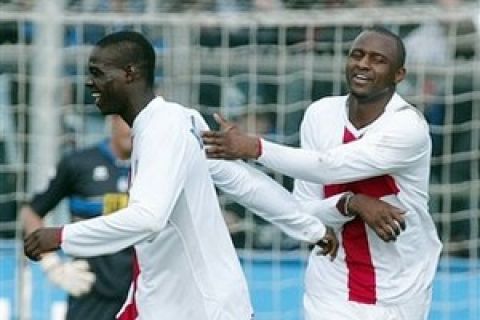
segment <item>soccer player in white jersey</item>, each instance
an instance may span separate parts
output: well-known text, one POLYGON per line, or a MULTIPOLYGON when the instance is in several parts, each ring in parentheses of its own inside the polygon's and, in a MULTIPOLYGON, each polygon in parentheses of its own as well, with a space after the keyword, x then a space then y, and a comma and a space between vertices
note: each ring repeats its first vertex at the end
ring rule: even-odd
POLYGON ((331 230, 313 216, 299 213, 294 197, 265 175, 244 165, 226 162, 219 164, 206 159, 199 131, 209 129, 198 113, 154 95, 153 85, 155 62, 154 48, 141 34, 134 32, 119 32, 108 35, 97 43, 89 59, 90 78, 87 84, 92 90, 97 105, 103 114, 118 114, 132 127, 133 143, 128 206, 107 216, 102 216, 56 228, 40 228, 25 239, 25 254, 33 260, 39 260, 43 253, 61 248, 67 254, 82 257, 89 257, 111 253, 135 245, 134 280, 126 302, 116 317, 121 320, 250 320, 253 315, 246 282, 219 207, 212 179, 224 190, 257 212, 266 212, 263 216, 280 227, 291 236, 321 246, 320 253, 334 255, 337 247, 337 241, 331 230))
POLYGON ((396 86, 405 76, 405 49, 400 38, 386 29, 375 27, 362 31, 353 42, 346 62, 346 78, 349 89, 349 95, 323 98, 311 104, 305 114, 301 127, 301 149, 285 147, 242 134, 234 125, 217 116, 222 131, 204 133, 204 143, 211 145, 207 148, 210 158, 258 158, 259 162, 275 170, 298 179, 295 188, 296 197, 302 201, 325 198, 338 200, 337 216, 322 214, 324 223, 338 226, 340 243, 338 258, 332 263, 322 257, 311 256, 306 275, 306 290, 304 298, 306 320, 371 320, 426 320, 430 309, 432 284, 441 248, 434 224, 427 209, 431 145, 427 123, 418 111, 395 92, 396 86), (397 220, 380 212, 357 212, 356 207, 365 195, 381 199, 403 210, 407 229, 393 241, 389 241, 389 235, 398 232, 397 220))

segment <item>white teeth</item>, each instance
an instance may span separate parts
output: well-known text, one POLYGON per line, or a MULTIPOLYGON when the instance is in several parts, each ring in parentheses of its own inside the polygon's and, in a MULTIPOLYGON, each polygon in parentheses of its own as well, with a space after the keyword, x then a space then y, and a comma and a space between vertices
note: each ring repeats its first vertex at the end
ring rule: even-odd
POLYGON ((92 96, 95 97, 100 97, 100 93, 92 93, 92 96))
POLYGON ((369 78, 363 75, 356 75, 355 77, 359 79, 366 80, 369 78))

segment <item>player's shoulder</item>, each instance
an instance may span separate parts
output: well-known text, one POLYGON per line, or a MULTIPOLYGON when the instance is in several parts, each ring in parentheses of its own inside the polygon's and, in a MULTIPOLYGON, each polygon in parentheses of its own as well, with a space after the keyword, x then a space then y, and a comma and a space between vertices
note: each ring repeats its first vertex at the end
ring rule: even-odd
POLYGON ((327 96, 315 101, 308 106, 305 112, 304 121, 312 121, 316 122, 321 121, 330 121, 337 116, 341 116, 346 104, 347 96, 327 96))
POLYGON ((393 125, 403 126, 404 125, 408 128, 414 127, 418 127, 424 129, 428 126, 427 122, 422 112, 415 106, 408 102, 399 95, 395 94, 392 98, 390 105, 392 117, 390 117, 389 122, 393 125))
POLYGON ((100 152, 97 144, 93 145, 90 145, 86 147, 66 152, 63 156, 62 158, 65 159, 72 161, 77 161, 81 162, 83 161, 87 161, 93 156, 94 156, 101 153, 100 152))
POLYGON ((337 111, 342 110, 346 103, 347 96, 326 96, 311 103, 307 108, 306 112, 311 114, 320 113, 329 113, 332 111, 337 111))
POLYGON ((203 118, 201 114, 198 110, 194 109, 195 108, 184 107, 184 110, 183 110, 186 116, 190 118, 194 118, 197 121, 203 121, 203 118))
POLYGON ((174 120, 174 119, 182 121, 186 118, 190 119, 191 118, 200 119, 202 118, 200 114, 197 110, 184 106, 180 103, 169 101, 162 99, 160 103, 162 104, 161 109, 161 116, 168 121, 174 120))
MULTIPOLYGON (((174 130, 174 128, 178 129, 185 126, 185 107, 177 103, 166 100, 158 95, 152 103, 152 106, 148 105, 145 113, 141 115, 142 117, 140 123, 143 125, 140 125, 138 130, 153 136, 158 135, 161 130, 174 130)), ((180 130, 175 132, 181 132, 180 130)))
POLYGON ((407 145, 411 145, 419 148, 423 145, 427 146, 429 143, 430 137, 428 125, 421 111, 419 110, 413 105, 405 101, 404 99, 397 95, 394 100, 395 104, 391 104, 387 106, 388 110, 388 114, 385 119, 379 127, 386 136, 394 137, 398 141, 403 141, 407 145))
POLYGON ((175 118, 180 116, 183 114, 185 107, 178 103, 170 101, 167 100, 162 97, 156 97, 155 101, 159 106, 160 107, 155 110, 158 110, 157 115, 162 117, 163 118, 175 118))
POLYGON ((326 109, 338 109, 339 106, 345 106, 346 100, 347 100, 347 96, 325 96, 313 102, 308 106, 307 110, 316 111, 323 111, 326 109))
POLYGON ((189 128, 193 127, 197 129, 206 130, 208 127, 204 119, 198 110, 188 107, 179 104, 173 103, 173 106, 177 112, 176 111, 176 115, 180 121, 181 121, 189 128))
POLYGON ((198 132, 205 130, 209 130, 207 123, 198 110, 184 106, 178 103, 164 100, 161 100, 161 108, 157 108, 160 110, 156 115, 160 118, 159 120, 167 126, 171 128, 176 127, 174 128, 178 129, 182 128, 186 130, 178 130, 177 133, 186 133, 188 134, 193 131, 198 132))
POLYGON ((57 166, 64 168, 68 170, 72 170, 76 171, 77 169, 87 167, 96 164, 101 161, 102 156, 100 151, 97 145, 92 145, 87 147, 67 152, 62 156, 57 166))

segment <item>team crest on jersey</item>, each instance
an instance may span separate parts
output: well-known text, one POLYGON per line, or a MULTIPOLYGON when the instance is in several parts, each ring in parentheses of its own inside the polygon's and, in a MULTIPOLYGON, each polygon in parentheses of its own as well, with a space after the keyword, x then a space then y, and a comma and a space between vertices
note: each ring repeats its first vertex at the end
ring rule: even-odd
POLYGON ((117 191, 124 193, 128 191, 129 184, 128 177, 126 176, 120 176, 117 180, 117 191))
POLYGON ((109 177, 109 173, 107 167, 103 166, 98 166, 94 168, 92 177, 94 181, 106 181, 109 177))

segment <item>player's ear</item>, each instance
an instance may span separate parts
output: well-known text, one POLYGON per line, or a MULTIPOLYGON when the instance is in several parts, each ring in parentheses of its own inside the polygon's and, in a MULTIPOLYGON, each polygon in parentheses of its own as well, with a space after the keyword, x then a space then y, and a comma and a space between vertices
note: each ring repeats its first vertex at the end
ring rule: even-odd
POLYGON ((397 69, 395 73, 395 77, 394 80, 396 86, 399 83, 404 80, 406 73, 406 69, 403 67, 401 67, 397 69))
POLYGON ((127 82, 131 82, 135 79, 137 70, 136 67, 130 64, 126 66, 125 69, 126 74, 127 82))

